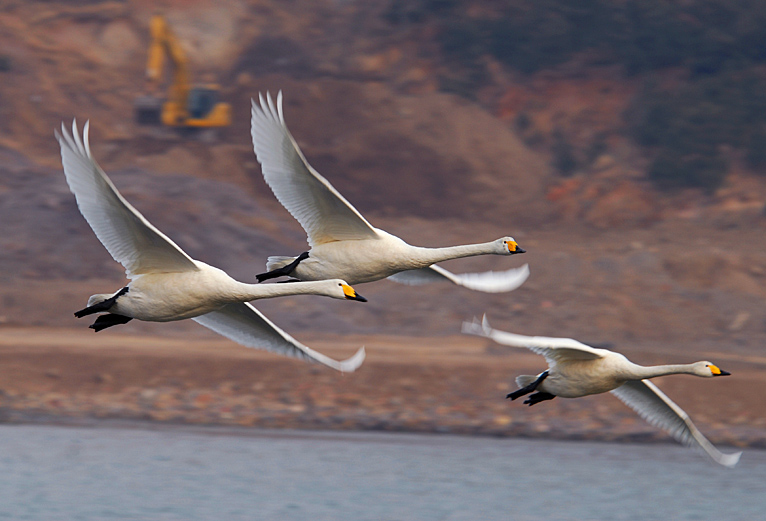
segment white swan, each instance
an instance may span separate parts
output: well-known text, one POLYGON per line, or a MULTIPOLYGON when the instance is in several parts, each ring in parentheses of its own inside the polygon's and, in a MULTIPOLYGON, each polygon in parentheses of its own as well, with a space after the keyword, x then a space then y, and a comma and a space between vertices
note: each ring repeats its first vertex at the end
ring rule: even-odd
POLYGON ((523 403, 531 405, 560 396, 567 398, 573 398, 610 391, 652 425, 665 429, 677 440, 687 446, 696 446, 704 450, 716 463, 732 468, 739 460, 742 453, 723 454, 706 439, 692 422, 687 414, 648 379, 669 374, 689 374, 702 377, 709 377, 730 375, 710 362, 702 361, 690 364, 650 366, 646 367, 632 363, 623 355, 609 350, 591 347, 572 339, 564 338, 530 337, 499 331, 491 328, 485 316, 480 324, 477 320, 463 323, 463 332, 487 337, 501 344, 527 348, 545 357, 550 369, 535 376, 523 375, 517 377, 516 382, 521 388, 507 395, 512 400, 536 391, 523 403))
POLYGON ((291 275, 299 280, 319 280, 327 278, 342 278, 352 285, 387 278, 404 284, 418 284, 445 280, 475 290, 487 292, 505 292, 518 288, 527 278, 530 272, 527 265, 501 272, 491 272, 456 275, 434 264, 438 262, 464 257, 488 254, 509 255, 524 252, 512 237, 505 237, 492 242, 442 248, 415 247, 384 231, 373 227, 328 181, 309 165, 285 124, 282 109, 282 97, 279 91, 275 105, 270 95, 259 96, 260 106, 252 100, 251 131, 255 153, 262 166, 264 178, 282 205, 296 218, 307 233, 310 250, 297 257, 268 257, 267 273, 257 275, 259 281, 281 276, 291 275))
POLYGON ((313 294, 364 301, 351 287, 341 280, 284 284, 245 284, 232 279, 224 271, 191 258, 166 236, 152 225, 124 199, 91 155, 88 136, 89 125, 86 121, 82 140, 74 122, 71 136, 62 124, 61 133, 55 133, 61 147, 62 161, 67 182, 76 199, 80 211, 99 239, 115 260, 123 265, 130 284, 113 294, 98 294, 90 297, 86 308, 75 313, 77 318, 104 311, 90 327, 98 331, 134 319, 162 322, 190 318, 224 336, 246 346, 260 348, 290 356, 316 361, 343 372, 355 371, 365 358, 364 347, 348 360, 338 362, 305 346, 280 329, 249 304, 250 300, 288 295, 313 294))

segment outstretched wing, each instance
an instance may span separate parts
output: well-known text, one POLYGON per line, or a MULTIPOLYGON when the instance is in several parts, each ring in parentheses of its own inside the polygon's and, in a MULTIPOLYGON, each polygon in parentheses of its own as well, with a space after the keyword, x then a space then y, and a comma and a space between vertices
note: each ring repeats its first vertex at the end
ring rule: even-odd
POLYGON ((557 363, 575 360, 592 360, 601 358, 609 351, 592 347, 573 339, 563 338, 541 337, 537 336, 533 337, 504 332, 491 328, 485 315, 480 323, 476 318, 471 322, 463 322, 462 333, 487 337, 501 344, 526 348, 545 357, 548 364, 552 366, 557 363))
POLYGON ((365 358, 365 352, 364 347, 360 348, 355 355, 345 361, 337 361, 302 344, 274 324, 249 303, 232 303, 217 311, 200 316, 192 318, 196 322, 244 346, 261 349, 289 356, 320 363, 342 372, 353 372, 361 365, 365 358))
POLYGON ((110 180, 91 155, 88 136, 89 122, 85 123, 83 140, 79 135, 76 123, 73 123, 71 136, 62 124, 61 132, 54 132, 61 148, 62 162, 67 182, 76 199, 80 211, 100 241, 116 261, 123 265, 129 278, 148 272, 175 272, 197 270, 195 262, 172 241, 150 223, 122 197, 110 180))
POLYGON ((648 380, 638 380, 636 381, 628 381, 611 392, 649 423, 667 431, 678 441, 687 446, 700 448, 717 463, 729 467, 734 467, 739 460, 742 453, 723 454, 704 437, 684 411, 661 391, 658 387, 648 380))
POLYGON ((419 285, 433 282, 446 281, 474 290, 489 293, 495 293, 508 292, 516 289, 524 283, 529 276, 529 268, 527 264, 521 267, 499 272, 491 271, 479 273, 454 274, 439 266, 435 265, 420 269, 403 271, 388 277, 389 279, 399 283, 410 285, 419 285))
POLYGON ((259 94, 260 106, 252 99, 251 122, 251 132, 255 154, 262 167, 264 178, 279 201, 301 225, 307 233, 309 246, 340 240, 371 239, 378 238, 376 231, 362 216, 328 181, 309 165, 286 126, 282 110, 282 96, 280 91, 277 96, 276 107, 269 93, 265 98, 259 94))

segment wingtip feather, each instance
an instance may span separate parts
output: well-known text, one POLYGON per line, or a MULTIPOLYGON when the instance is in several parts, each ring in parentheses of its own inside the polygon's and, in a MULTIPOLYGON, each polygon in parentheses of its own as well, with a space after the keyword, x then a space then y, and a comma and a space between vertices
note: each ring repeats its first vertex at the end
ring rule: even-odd
MULTIPOLYGON (((480 322, 478 318, 474 317, 472 321, 464 321, 462 325, 461 331, 463 334, 467 334, 481 336, 487 336, 486 331, 484 327, 482 322, 480 322)), ((486 320, 486 315, 484 315, 483 319, 486 320)))
POLYGON ((345 360, 339 362, 338 369, 341 372, 353 372, 361 366, 364 361, 366 357, 366 351, 363 345, 353 356, 345 360))
POLYGON ((733 468, 739 461, 742 454, 741 451, 736 453, 730 454, 722 454, 720 459, 718 463, 729 468, 733 468))
POLYGON ((90 159, 92 156, 89 144, 89 120, 86 120, 83 130, 83 140, 86 154, 90 159))

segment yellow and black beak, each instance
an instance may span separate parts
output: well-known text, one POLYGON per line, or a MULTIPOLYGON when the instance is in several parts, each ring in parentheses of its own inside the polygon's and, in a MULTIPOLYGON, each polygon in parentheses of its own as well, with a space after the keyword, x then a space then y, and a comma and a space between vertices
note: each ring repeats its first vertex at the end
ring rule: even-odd
POLYGON ((716 366, 711 364, 709 367, 711 371, 714 376, 727 376, 732 374, 730 373, 722 370, 716 366))
POLYGON ((350 300, 354 300, 362 302, 367 302, 367 299, 360 295, 349 285, 343 284, 342 286, 346 299, 350 300))
POLYGON ((510 253, 511 254, 515 254, 526 253, 526 250, 522 249, 515 241, 506 241, 506 245, 510 253))

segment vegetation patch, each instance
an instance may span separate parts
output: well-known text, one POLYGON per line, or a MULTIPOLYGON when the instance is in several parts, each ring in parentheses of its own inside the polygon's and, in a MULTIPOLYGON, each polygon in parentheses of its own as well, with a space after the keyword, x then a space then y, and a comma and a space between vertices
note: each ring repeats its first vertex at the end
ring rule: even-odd
POLYGON ((635 140, 649 150, 653 157, 647 176, 660 187, 668 189, 688 187, 697 187, 713 192, 723 182, 728 166, 728 157, 733 149, 742 151, 750 166, 758 170, 766 163, 766 77, 753 71, 730 71, 714 76, 697 78, 675 89, 667 89, 652 85, 646 87, 637 97, 632 108, 627 115, 629 129, 635 140))
MULTIPOLYGON (((532 74, 575 60, 579 67, 618 66, 626 76, 648 76, 673 67, 685 80, 673 89, 649 86, 640 92, 626 118, 630 134, 653 158, 646 176, 662 189, 697 187, 712 193, 725 179, 732 151, 738 152, 754 170, 766 169, 766 82, 759 72, 766 60, 766 2, 755 0, 732 2, 724 0, 691 0, 687 2, 668 2, 664 0, 535 0, 500 0, 481 4, 467 0, 392 0, 383 18, 394 27, 430 26, 448 73, 443 77, 439 88, 472 99, 478 89, 493 80, 486 67, 491 59, 520 74, 532 74)), ((562 133, 553 136, 553 165, 562 175, 570 175, 577 167, 576 157, 598 155, 604 147, 576 152, 562 133)))

